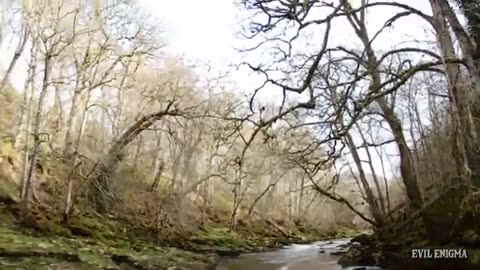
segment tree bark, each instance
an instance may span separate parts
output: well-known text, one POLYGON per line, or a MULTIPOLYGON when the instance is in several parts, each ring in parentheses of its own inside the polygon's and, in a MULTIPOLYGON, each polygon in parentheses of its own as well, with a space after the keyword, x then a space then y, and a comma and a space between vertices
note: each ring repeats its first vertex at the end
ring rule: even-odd
POLYGON ((115 141, 108 151, 106 156, 99 164, 98 168, 99 172, 99 176, 90 183, 89 190, 89 195, 90 199, 94 204, 95 209, 100 213, 108 213, 109 207, 115 198, 115 195, 113 194, 109 185, 109 178, 116 170, 118 164, 122 161, 125 148, 143 131, 165 116, 177 116, 181 115, 178 109, 172 109, 173 102, 170 102, 164 111, 158 112, 144 116, 132 125, 115 141))
POLYGON ((150 192, 152 192, 157 189, 161 179, 163 172, 164 168, 164 164, 163 161, 160 161, 160 163, 156 171, 155 175, 154 180, 152 183, 152 184, 148 190, 150 192))
POLYGON ((73 146, 73 152, 69 154, 68 165, 70 171, 67 177, 67 184, 66 193, 63 211, 63 221, 67 222, 71 211, 72 205, 73 187, 74 179, 76 175, 76 170, 81 163, 77 164, 79 146, 80 146, 82 136, 85 129, 87 112, 90 99, 90 91, 89 91, 85 100, 81 118, 80 121, 80 128, 73 146))
POLYGON ((472 38, 476 45, 475 51, 474 58, 478 66, 480 58, 480 16, 479 18, 480 10, 480 6, 477 0, 457 0, 460 2, 460 6, 467 20, 469 31, 472 38))
POLYGON ((81 86, 83 79, 82 71, 78 71, 76 86, 73 95, 71 103, 70 111, 69 112, 66 126, 66 130, 64 142, 65 142, 64 154, 67 158, 72 154, 73 144, 74 144, 73 137, 73 132, 74 132, 77 120, 78 103, 80 99, 81 91, 81 86))
MULTIPOLYGON (((30 130, 32 114, 32 109, 34 94, 34 82, 33 77, 36 72, 36 63, 32 61, 31 72, 31 77, 27 80, 29 80, 28 84, 25 89, 26 95, 30 90, 30 94, 28 102, 24 105, 26 106, 25 111, 26 116, 25 123, 25 128, 22 134, 22 125, 20 125, 19 130, 17 136, 24 135, 24 141, 22 163, 22 172, 20 182, 20 187, 19 194, 22 199, 26 193, 27 180, 28 160, 29 152, 30 130)), ((36 55, 32 54, 32 58, 36 55)))
MULTIPOLYGON (((460 175, 469 180, 476 174, 478 179, 478 172, 473 168, 479 166, 475 164, 480 162, 476 156, 478 155, 475 150, 477 149, 477 136, 473 122, 469 94, 467 90, 467 85, 462 83, 464 75, 461 74, 460 66, 457 64, 444 64, 445 68, 449 91, 455 142, 454 143, 454 154, 457 164, 457 170, 460 175)), ((451 36, 446 22, 447 18, 445 12, 452 11, 445 7, 443 0, 430 0, 431 7, 433 12, 433 24, 436 34, 438 45, 441 51, 443 59, 448 59, 455 58, 456 54, 451 36)), ((450 14, 448 19, 450 23, 455 22, 454 14, 450 14)), ((465 53, 471 51, 470 45, 464 45, 461 47, 466 49, 465 53)), ((472 77, 473 83, 475 84, 476 78, 472 77)), ((457 29, 457 32, 461 31, 457 29)))
MULTIPOLYGON (((385 219, 386 211, 385 200, 377 175, 376 171, 373 165, 373 160, 370 151, 367 146, 365 146, 365 150, 368 158, 368 163, 376 189, 377 189, 378 199, 379 200, 381 209, 382 215, 385 219)), ((359 127, 358 130, 363 142, 365 143, 367 142, 365 137, 363 133, 359 127)))
POLYGON ((143 145, 143 139, 141 135, 140 135, 137 141, 137 143, 134 157, 133 164, 133 171, 136 171, 138 164, 138 162, 143 145))
POLYGON ((33 187, 33 180, 36 166, 40 152, 40 130, 42 118, 42 112, 47 92, 49 76, 51 56, 46 53, 44 61, 44 69, 42 86, 37 106, 37 111, 35 117, 33 136, 33 151, 27 176, 25 184, 24 192, 22 192, 22 198, 25 210, 28 209, 33 187))
POLYGON ((362 184, 363 190, 365 191, 367 202, 370 208, 370 210, 377 226, 380 227, 384 226, 384 218, 378 204, 374 194, 371 189, 365 174, 361 160, 355 145, 353 139, 349 133, 346 133, 346 139, 347 143, 355 163, 358 171, 360 180, 362 184))
MULTIPOLYGON (((18 121, 17 128, 15 136, 15 147, 19 144, 21 136, 24 135, 23 130, 26 124, 27 133, 27 137, 24 139, 28 140, 28 131, 30 123, 31 106, 32 106, 34 87, 34 78, 36 71, 36 63, 34 45, 30 52, 32 58, 29 66, 27 78, 24 85, 23 96, 22 104, 20 110, 20 115, 18 121), (28 120, 28 123, 24 120, 28 120)), ((24 141, 25 145, 27 144, 27 141, 24 141)))

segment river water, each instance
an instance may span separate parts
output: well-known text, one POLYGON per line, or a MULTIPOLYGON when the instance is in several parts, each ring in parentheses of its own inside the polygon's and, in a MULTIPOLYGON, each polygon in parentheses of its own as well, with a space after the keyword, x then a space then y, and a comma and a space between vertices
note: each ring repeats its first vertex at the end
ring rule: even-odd
POLYGON ((294 244, 279 250, 261 253, 246 254, 233 258, 222 258, 215 270, 343 270, 381 270, 380 268, 374 267, 365 267, 359 266, 344 268, 337 264, 340 255, 334 255, 330 253, 345 250, 344 245, 348 244, 350 239, 337 239, 330 241, 321 241, 310 244, 294 244))

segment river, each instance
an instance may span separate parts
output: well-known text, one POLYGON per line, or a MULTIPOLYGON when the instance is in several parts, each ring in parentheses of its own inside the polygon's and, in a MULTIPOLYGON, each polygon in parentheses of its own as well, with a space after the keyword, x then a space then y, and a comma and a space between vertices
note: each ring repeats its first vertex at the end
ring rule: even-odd
POLYGON ((350 239, 338 239, 330 241, 321 241, 310 244, 294 244, 279 250, 261 253, 246 254, 233 258, 222 258, 217 266, 216 270, 343 270, 382 270, 377 267, 365 267, 359 266, 344 268, 337 264, 340 255, 334 255, 330 253, 341 251, 345 251, 350 239))

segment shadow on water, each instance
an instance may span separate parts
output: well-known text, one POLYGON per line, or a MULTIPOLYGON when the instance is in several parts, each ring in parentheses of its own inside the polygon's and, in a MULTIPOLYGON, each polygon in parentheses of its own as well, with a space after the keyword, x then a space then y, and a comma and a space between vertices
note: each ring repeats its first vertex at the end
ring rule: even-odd
POLYGON ((234 258, 222 258, 215 270, 381 270, 380 268, 374 267, 364 267, 360 266, 343 268, 336 263, 341 255, 334 255, 330 253, 345 250, 344 246, 348 243, 350 239, 338 239, 330 241, 321 241, 310 244, 302 245, 295 244, 279 250, 262 253, 247 254, 234 258))

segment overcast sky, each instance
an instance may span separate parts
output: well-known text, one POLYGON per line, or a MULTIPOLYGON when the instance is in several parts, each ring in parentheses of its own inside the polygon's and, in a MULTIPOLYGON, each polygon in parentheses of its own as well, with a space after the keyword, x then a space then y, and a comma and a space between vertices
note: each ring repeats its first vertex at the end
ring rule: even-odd
POLYGON ((204 60, 227 63, 235 52, 233 48, 234 44, 234 28, 236 21, 236 8, 231 0, 138 0, 141 4, 150 14, 158 19, 166 35, 169 50, 179 55, 183 55, 190 59, 204 60))

